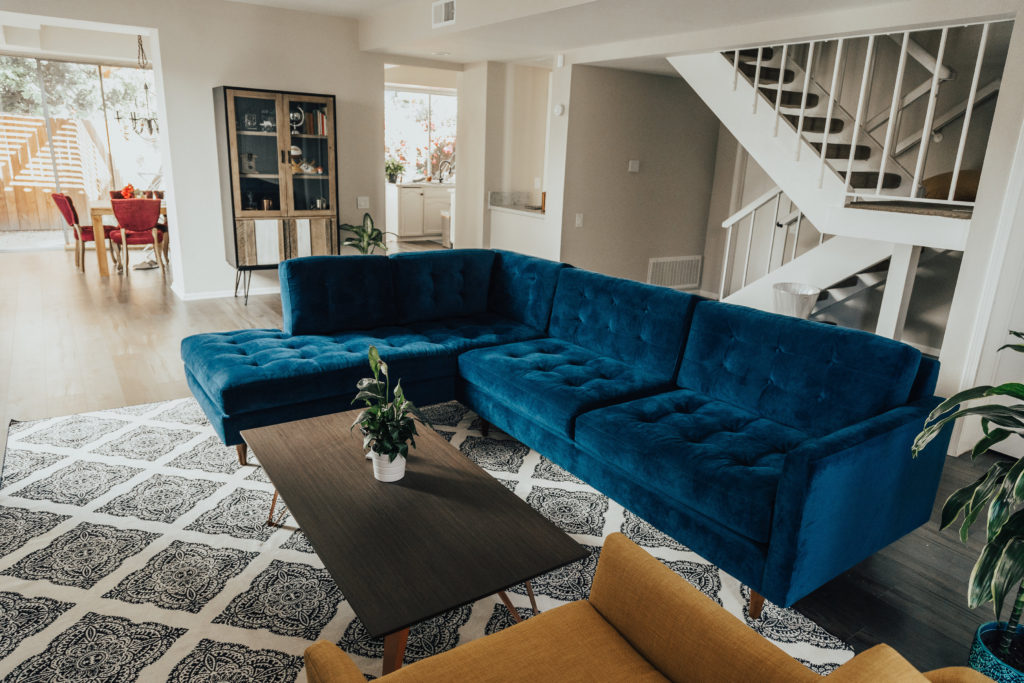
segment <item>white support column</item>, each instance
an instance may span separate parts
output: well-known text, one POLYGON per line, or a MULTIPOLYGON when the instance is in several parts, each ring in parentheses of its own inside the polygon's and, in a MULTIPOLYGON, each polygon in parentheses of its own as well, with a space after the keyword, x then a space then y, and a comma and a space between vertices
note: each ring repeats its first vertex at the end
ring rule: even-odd
POLYGON ((901 339, 906 318, 907 310, 914 284, 921 248, 920 246, 896 244, 893 251, 885 284, 876 330, 876 334, 897 340, 901 339))

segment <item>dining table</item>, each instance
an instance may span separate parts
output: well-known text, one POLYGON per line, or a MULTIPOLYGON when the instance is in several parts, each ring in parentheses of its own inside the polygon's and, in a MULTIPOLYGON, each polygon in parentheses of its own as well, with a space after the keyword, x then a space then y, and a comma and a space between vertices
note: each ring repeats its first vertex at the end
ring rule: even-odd
MULTIPOLYGON (((99 274, 103 277, 108 277, 109 275, 106 241, 103 237, 104 235, 103 216, 113 216, 113 210, 110 202, 105 203, 97 203, 90 206, 90 216, 93 230, 95 249, 97 255, 99 274)), ((162 203, 160 213, 163 217, 167 215, 166 204, 162 203)))

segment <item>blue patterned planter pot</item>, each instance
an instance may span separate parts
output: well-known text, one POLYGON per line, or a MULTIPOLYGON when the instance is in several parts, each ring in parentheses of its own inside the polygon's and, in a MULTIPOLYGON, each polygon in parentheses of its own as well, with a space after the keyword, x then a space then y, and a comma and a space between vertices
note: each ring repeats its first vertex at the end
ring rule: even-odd
MULTIPOLYGON (((975 670, 990 677, 999 683, 1024 683, 1024 674, 1001 661, 982 641, 983 634, 1002 628, 1006 622, 987 622, 979 627, 976 633, 969 657, 969 666, 975 670)), ((1024 626, 1017 626, 1017 638, 1024 630, 1024 626)))

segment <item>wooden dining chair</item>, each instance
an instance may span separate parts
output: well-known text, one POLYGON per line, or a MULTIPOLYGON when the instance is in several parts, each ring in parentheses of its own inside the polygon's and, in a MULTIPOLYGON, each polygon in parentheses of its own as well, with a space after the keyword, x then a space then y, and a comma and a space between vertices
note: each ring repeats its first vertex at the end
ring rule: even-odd
POLYGON ((113 199, 111 203, 113 212, 118 224, 118 231, 111 234, 111 240, 119 246, 121 257, 118 266, 119 272, 127 272, 129 263, 128 245, 137 245, 152 244, 160 268, 164 270, 163 247, 165 234, 159 228, 159 222, 161 203, 160 199, 113 199))
MULTIPOLYGON (((72 199, 67 194, 53 193, 51 197, 67 224, 72 228, 75 239, 75 267, 83 273, 85 269, 85 243, 95 241, 93 226, 82 226, 79 221, 78 215, 72 199)), ((108 242, 109 250, 116 266, 118 262, 117 256, 112 248, 111 235, 117 229, 112 226, 104 226, 104 237, 108 242)))

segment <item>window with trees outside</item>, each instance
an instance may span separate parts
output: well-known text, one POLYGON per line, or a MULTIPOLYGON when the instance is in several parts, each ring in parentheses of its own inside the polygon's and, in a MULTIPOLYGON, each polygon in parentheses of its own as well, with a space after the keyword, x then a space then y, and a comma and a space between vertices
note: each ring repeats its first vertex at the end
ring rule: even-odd
POLYGON ((91 203, 109 198, 108 192, 130 183, 140 190, 161 190, 163 186, 153 71, 144 69, 0 55, 0 231, 63 230, 63 221, 49 195, 55 191, 70 195, 81 217, 91 203))
POLYGON ((436 176, 443 160, 454 164, 456 141, 457 97, 454 91, 401 89, 388 87, 385 91, 385 161, 397 161, 404 166, 403 180, 410 181, 436 176))

